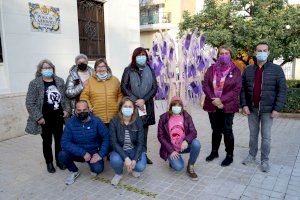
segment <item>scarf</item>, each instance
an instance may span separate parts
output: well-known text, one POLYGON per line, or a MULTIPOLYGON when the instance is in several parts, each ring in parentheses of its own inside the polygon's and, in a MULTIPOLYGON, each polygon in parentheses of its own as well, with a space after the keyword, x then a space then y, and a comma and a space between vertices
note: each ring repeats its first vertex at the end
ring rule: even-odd
POLYGON ((152 72, 149 66, 147 64, 141 72, 140 70, 140 75, 138 71, 131 71, 130 76, 130 83, 132 92, 135 96, 139 98, 143 98, 145 95, 151 91, 154 78, 152 74, 152 72))

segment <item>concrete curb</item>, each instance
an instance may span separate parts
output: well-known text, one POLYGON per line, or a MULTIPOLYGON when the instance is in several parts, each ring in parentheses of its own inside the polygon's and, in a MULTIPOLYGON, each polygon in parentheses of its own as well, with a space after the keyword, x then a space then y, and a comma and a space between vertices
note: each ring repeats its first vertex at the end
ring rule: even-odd
POLYGON ((279 117, 282 118, 289 118, 300 119, 300 113, 280 113, 279 117))

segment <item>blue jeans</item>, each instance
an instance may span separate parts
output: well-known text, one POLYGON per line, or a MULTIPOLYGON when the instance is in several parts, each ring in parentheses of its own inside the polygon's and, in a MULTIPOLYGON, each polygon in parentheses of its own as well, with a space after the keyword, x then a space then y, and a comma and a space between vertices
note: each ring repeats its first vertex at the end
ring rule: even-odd
MULTIPOLYGON (((62 163, 66 166, 69 171, 73 172, 77 172, 78 170, 77 166, 75 165, 74 161, 81 162, 85 162, 84 158, 82 157, 76 156, 73 154, 67 151, 61 151, 58 156, 61 163, 62 163)), ((104 169, 104 164, 103 159, 95 163, 92 163, 88 162, 89 166, 91 171, 97 174, 100 174, 104 169)))
MULTIPOLYGON (((121 175, 123 172, 124 161, 120 155, 117 152, 113 151, 110 155, 110 162, 111 166, 115 172, 116 174, 121 175)), ((136 167, 132 170, 138 172, 142 172, 145 170, 146 166, 146 156, 145 152, 142 152, 139 159, 136 163, 136 167)), ((132 149, 128 151, 125 151, 125 154, 131 159, 133 159, 135 155, 135 149, 132 149)))
POLYGON ((260 128, 261 130, 261 161, 268 161, 269 159, 270 148, 271 140, 271 129, 273 122, 273 118, 271 117, 271 113, 258 113, 258 110, 254 108, 253 112, 248 116, 248 121, 250 133, 249 149, 249 154, 254 157, 256 157, 258 150, 258 139, 260 128))
MULTIPOLYGON (((200 152, 201 145, 199 141, 196 139, 194 139, 191 144, 189 144, 188 148, 182 152, 178 152, 181 154, 190 153, 189 164, 194 165, 197 159, 200 152)), ((170 165, 170 167, 177 171, 181 171, 184 167, 184 161, 182 157, 180 156, 179 155, 179 159, 172 160, 170 157, 168 158, 170 165)))

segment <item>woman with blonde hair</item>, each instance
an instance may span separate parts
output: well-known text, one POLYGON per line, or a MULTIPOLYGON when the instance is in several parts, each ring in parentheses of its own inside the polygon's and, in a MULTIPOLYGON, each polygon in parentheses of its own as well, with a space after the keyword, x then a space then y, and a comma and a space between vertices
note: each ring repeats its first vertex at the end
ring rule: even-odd
POLYGON ((101 58, 96 61, 94 67, 94 72, 92 76, 88 79, 85 87, 80 96, 80 100, 85 100, 88 102, 89 106, 92 110, 93 114, 100 118, 105 124, 108 127, 110 120, 117 114, 118 110, 118 104, 122 97, 120 86, 120 81, 116 77, 112 75, 112 72, 105 59, 101 58))
POLYGON ((40 61, 37 67, 35 79, 30 82, 26 98, 26 106, 29 116, 27 121, 27 125, 25 131, 30 134, 41 134, 43 141, 43 152, 46 163, 47 169, 49 173, 54 173, 55 169, 53 165, 52 144, 52 135, 54 136, 55 146, 55 157, 57 166, 61 169, 65 169, 65 166, 60 163, 58 159, 58 154, 61 150, 60 142, 63 130, 64 118, 68 117, 70 112, 70 108, 66 98, 64 94, 65 90, 65 85, 63 79, 55 75, 55 67, 51 61, 47 59, 43 59, 45 60, 40 61))

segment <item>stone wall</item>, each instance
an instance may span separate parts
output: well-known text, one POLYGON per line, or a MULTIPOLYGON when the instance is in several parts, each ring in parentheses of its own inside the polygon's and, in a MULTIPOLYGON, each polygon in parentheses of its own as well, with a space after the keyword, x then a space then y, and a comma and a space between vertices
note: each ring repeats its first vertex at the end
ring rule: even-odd
POLYGON ((0 111, 1 109, 0 116, 0 141, 16 137, 21 136, 26 134, 24 130, 25 130, 26 122, 28 114, 25 105, 25 93, 17 93, 19 94, 0 95, 0 111))

